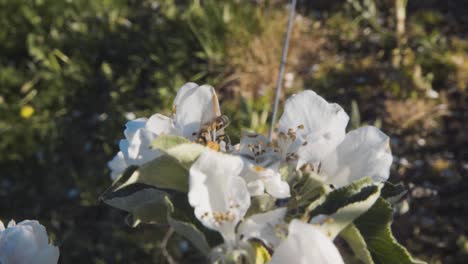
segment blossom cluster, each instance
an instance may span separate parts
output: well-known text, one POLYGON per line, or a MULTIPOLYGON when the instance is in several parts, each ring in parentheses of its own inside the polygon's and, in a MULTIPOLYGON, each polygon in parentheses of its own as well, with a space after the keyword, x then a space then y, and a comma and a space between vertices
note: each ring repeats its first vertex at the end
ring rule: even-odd
MULTIPOLYGON (((183 142, 204 146, 187 165, 187 201, 193 209, 192 213, 204 227, 219 232, 224 242, 210 250, 210 261, 220 263, 233 257, 239 250, 256 259, 257 263, 343 263, 343 258, 332 240, 343 227, 332 233, 332 228, 323 223, 334 221, 332 214, 312 215, 310 209, 297 218, 291 212, 297 202, 313 190, 302 191, 300 198, 296 186, 304 187, 307 179, 313 179, 321 188, 320 194, 324 197, 334 190, 350 186, 366 177, 378 192, 388 178, 392 159, 388 137, 376 127, 365 126, 346 133, 349 117, 340 105, 328 102, 311 90, 302 91, 286 100, 285 107, 273 139, 253 132, 243 132, 239 144, 233 144, 226 133, 230 119, 222 114, 215 89, 208 85, 199 86, 194 83, 187 83, 180 88, 174 101, 172 117, 156 114, 148 118, 139 118, 127 123, 124 133, 125 137, 119 144, 120 151, 109 163, 112 179, 118 181, 129 167, 139 166, 143 168, 163 156, 171 154, 171 150, 154 147, 154 141, 166 137, 184 138, 183 142), (254 210, 254 203, 261 197, 268 197, 274 205, 262 210, 254 210), (260 262, 259 248, 266 252, 260 262)), ((149 177, 170 179, 173 175, 156 175, 161 171, 156 168, 149 177)), ((377 200, 376 195, 364 209, 353 217, 352 221, 367 210, 377 200)), ((143 178, 143 172, 135 172, 129 183, 134 183, 143 178)), ((139 181, 159 188, 157 181, 147 179, 139 181)))

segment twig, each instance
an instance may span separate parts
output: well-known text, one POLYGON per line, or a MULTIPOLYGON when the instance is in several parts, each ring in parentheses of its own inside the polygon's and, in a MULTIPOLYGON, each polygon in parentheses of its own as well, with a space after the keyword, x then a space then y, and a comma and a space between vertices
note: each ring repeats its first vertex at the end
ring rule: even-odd
POLYGON ((290 35, 291 34, 296 4, 296 0, 291 0, 291 4, 289 16, 287 29, 283 47, 278 79, 276 90, 274 105, 272 118, 271 120, 271 124, 269 132, 269 138, 271 142, 273 134, 278 108, 279 100, 281 93, 282 84, 284 72, 288 51, 290 35))
POLYGON ((171 227, 170 226, 164 237, 159 245, 159 249, 160 248, 163 255, 166 259, 169 264, 177 264, 177 263, 170 254, 167 249, 167 245, 174 232, 174 229, 171 227))

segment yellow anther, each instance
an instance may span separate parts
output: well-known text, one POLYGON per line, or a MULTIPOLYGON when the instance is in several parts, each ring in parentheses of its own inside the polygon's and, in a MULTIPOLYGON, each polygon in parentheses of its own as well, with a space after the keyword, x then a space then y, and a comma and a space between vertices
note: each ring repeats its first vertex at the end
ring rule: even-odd
POLYGON ((252 168, 257 172, 261 172, 265 171, 265 168, 261 166, 256 165, 252 168))
POLYGON ((220 147, 218 143, 211 141, 210 140, 207 144, 207 147, 213 150, 218 151, 220 150, 220 147))

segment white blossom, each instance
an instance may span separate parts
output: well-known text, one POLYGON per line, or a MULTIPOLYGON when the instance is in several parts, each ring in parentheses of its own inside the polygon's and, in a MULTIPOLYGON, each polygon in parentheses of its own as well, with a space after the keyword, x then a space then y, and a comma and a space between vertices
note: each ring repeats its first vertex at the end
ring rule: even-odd
POLYGON ((243 163, 240 157, 209 150, 202 154, 190 169, 188 200, 191 205, 195 210, 195 215, 199 221, 209 228, 220 232, 228 246, 236 244, 235 227, 244 216, 247 210, 250 206, 250 196, 245 181, 239 176, 243 168, 243 163))
POLYGON ((59 249, 53 245, 49 244, 49 240, 46 231, 45 227, 41 225, 38 221, 32 220, 26 220, 16 224, 15 221, 11 220, 6 228, 0 220, 0 263, 7 264, 28 264, 32 263, 49 264, 55 264, 58 262, 59 254, 59 249))
POLYGON ((304 264, 314 263, 327 264, 340 264, 344 263, 340 254, 336 247, 330 239, 317 228, 312 225, 304 223, 295 219, 289 223, 289 232, 287 238, 279 244, 279 245, 274 251, 270 264, 281 264, 285 263, 304 264))
POLYGON ((342 141, 345 135, 345 129, 349 119, 348 115, 344 111, 338 104, 330 104, 311 90, 307 90, 290 97, 286 102, 284 112, 280 119, 279 124, 278 144, 283 158, 289 161, 297 162, 297 168, 301 167, 304 163, 318 163, 327 155, 335 149, 338 144, 342 141))
MULTIPOLYGON (((120 151, 116 155, 108 164, 111 171, 111 178, 115 179, 124 172, 126 168, 132 165, 141 165, 154 159, 162 154, 157 150, 150 149, 151 142, 159 136, 164 134, 168 134, 182 136, 192 141, 196 141, 200 135, 200 131, 204 125, 210 124, 215 118, 220 116, 221 114, 217 97, 213 87, 206 85, 199 86, 194 83, 185 83, 179 90, 174 101, 173 108, 173 116, 169 117, 159 114, 154 114, 148 119, 144 118, 140 118, 127 122, 125 132, 124 130, 125 139, 121 140, 119 144, 120 151)), ((211 140, 215 141, 217 136, 215 131, 210 131, 209 135, 211 140)), ((214 144, 217 149, 226 150, 226 144, 214 144)))
POLYGON ((326 102, 323 98, 311 91, 303 91, 287 100, 284 113, 280 119, 279 126, 278 144, 282 158, 300 168, 305 164, 309 164, 314 172, 320 176, 325 183, 333 184, 337 187, 345 186, 363 177, 369 177, 378 182, 388 180, 390 166, 392 162, 392 157, 389 145, 389 138, 377 128, 368 126, 357 129, 346 134, 345 130, 349 117, 339 105, 326 102))
POLYGON ((284 220, 287 210, 287 208, 279 208, 263 213, 253 215, 244 220, 239 226, 237 232, 238 239, 247 240, 253 238, 261 240, 264 244, 271 248, 275 248, 281 241, 283 233, 284 226, 287 226, 284 220))
POLYGON ((389 144, 389 137, 375 127, 369 126, 365 126, 349 132, 336 150, 323 159, 320 174, 327 183, 331 183, 336 187, 341 187, 349 184, 363 177, 369 176, 376 182, 382 182, 387 180, 389 176, 390 168, 393 159, 389 144))
POLYGON ((280 158, 276 150, 266 137, 260 134, 244 133, 241 139, 240 145, 239 154, 243 156, 244 165, 244 169, 242 173, 243 178, 246 180, 249 191, 252 196, 262 195, 266 192, 276 198, 286 198, 290 197, 290 188, 288 183, 281 178, 281 174, 279 172, 280 158))

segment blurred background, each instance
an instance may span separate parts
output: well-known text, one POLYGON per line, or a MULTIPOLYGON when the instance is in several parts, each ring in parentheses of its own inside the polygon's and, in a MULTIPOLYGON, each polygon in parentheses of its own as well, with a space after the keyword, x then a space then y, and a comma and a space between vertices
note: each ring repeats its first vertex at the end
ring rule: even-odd
MULTIPOLYGON (((100 203, 97 198, 111 183, 107 163, 117 151, 118 140, 122 138, 124 125, 129 120, 158 112, 169 114, 176 90, 187 81, 212 84, 217 89, 224 112, 233 119, 229 132, 233 141, 237 141, 241 128, 267 132, 288 13, 288 1, 252 1, 100 0, 0 0, 0 220, 37 219, 46 226, 51 237, 61 248, 61 263, 165 263, 158 246, 162 238, 161 227, 143 226, 133 229, 125 224, 124 213, 100 203)), ((351 115, 349 130, 365 124, 377 125, 390 136, 394 158, 391 181, 403 181, 409 190, 407 198, 397 211, 393 228, 398 239, 417 257, 432 263, 468 263, 468 96, 468 6, 464 0, 313 0, 299 0, 297 8, 284 82, 284 97, 304 89, 313 89, 330 101, 339 103, 351 115)), ((170 245, 185 249, 172 254, 177 261, 188 262, 196 252, 176 239, 170 245)))

